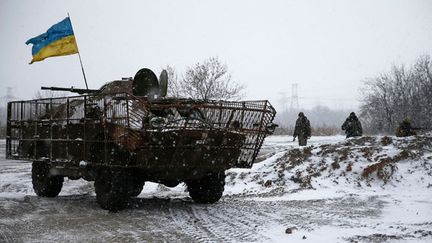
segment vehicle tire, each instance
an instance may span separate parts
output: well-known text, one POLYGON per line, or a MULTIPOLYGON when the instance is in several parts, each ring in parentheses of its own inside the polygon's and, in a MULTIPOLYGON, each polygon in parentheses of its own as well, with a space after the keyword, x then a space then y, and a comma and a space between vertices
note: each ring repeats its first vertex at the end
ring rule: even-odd
POLYGON ((198 203, 214 203, 218 201, 222 196, 224 190, 225 180, 225 173, 223 170, 222 172, 212 173, 207 174, 205 177, 198 180, 190 181, 186 183, 188 188, 189 194, 194 201, 198 203))
POLYGON ((44 162, 36 161, 32 163, 32 180, 33 188, 36 194, 41 197, 57 197, 60 192, 62 188, 64 179, 62 176, 53 176, 49 174, 50 166, 44 162))
POLYGON ((129 194, 131 198, 132 197, 136 197, 142 192, 144 184, 144 181, 135 176, 133 179, 132 187, 129 194))
POLYGON ((96 198, 98 204, 104 209, 115 212, 120 210, 126 208, 129 197, 129 193, 128 192, 131 187, 131 182, 130 177, 120 169, 108 168, 100 168, 97 172, 94 185, 95 186, 96 198))

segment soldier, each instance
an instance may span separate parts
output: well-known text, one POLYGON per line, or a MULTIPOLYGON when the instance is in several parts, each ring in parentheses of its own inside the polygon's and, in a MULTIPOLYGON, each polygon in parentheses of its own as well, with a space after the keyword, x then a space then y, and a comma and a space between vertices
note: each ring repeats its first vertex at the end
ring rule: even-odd
POLYGON ((305 113, 301 112, 298 114, 298 118, 296 121, 295 128, 293 136, 293 141, 295 141, 295 139, 298 135, 299 146, 306 146, 307 143, 307 139, 310 138, 311 134, 311 131, 310 122, 304 114, 305 113))
POLYGON ((396 131, 396 136, 399 137, 403 137, 412 136, 416 135, 415 129, 416 130, 418 130, 418 128, 413 128, 411 125, 411 119, 408 117, 406 117, 399 125, 396 131))
POLYGON ((360 122, 354 112, 351 112, 348 118, 346 119, 341 128, 343 130, 345 130, 346 138, 358 136, 362 136, 362 127, 360 122))

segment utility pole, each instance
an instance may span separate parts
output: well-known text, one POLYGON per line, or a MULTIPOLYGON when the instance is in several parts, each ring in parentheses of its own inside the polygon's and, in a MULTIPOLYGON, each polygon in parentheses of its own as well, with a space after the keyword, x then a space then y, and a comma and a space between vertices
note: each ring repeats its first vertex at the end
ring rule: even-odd
POLYGON ((10 87, 7 87, 6 96, 5 95, 6 103, 14 99, 15 98, 12 94, 12 89, 14 88, 10 87))
POLYGON ((281 107, 281 110, 286 111, 288 107, 287 104, 289 100, 289 98, 286 94, 286 92, 280 92, 278 93, 280 97, 278 100, 279 103, 281 107))
POLYGON ((6 106, 8 102, 13 100, 14 98, 15 100, 15 96, 13 96, 13 91, 12 93, 13 87, 6 87, 6 95, 5 95, 1 97, 0 98, 0 106, 2 106, 6 107, 6 106))
POLYGON ((292 86, 291 102, 290 106, 290 110, 296 109, 294 110, 299 110, 299 106, 298 89, 298 83, 293 83, 292 86))

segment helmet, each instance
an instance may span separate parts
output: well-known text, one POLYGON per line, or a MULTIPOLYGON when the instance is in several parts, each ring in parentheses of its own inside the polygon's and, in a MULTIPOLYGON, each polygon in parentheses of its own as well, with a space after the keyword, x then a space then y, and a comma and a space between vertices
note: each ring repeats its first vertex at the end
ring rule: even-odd
POLYGON ((411 118, 409 117, 405 117, 403 121, 403 122, 410 123, 411 122, 411 118))

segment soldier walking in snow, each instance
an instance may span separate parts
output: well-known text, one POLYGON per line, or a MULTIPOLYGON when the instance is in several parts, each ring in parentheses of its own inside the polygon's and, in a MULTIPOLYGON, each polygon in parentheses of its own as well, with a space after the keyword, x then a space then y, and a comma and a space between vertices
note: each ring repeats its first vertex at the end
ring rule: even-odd
POLYGON ((299 145, 300 146, 306 146, 307 142, 307 139, 310 138, 311 134, 311 131, 310 122, 304 114, 303 112, 300 112, 296 121, 295 128, 293 136, 294 137, 293 141, 295 141, 295 138, 298 137, 299 145))
POLYGON ((411 125, 411 119, 408 117, 407 117, 400 123, 396 131, 396 136, 399 137, 404 137, 417 135, 415 130, 420 130, 417 128, 413 128, 411 125))
POLYGON ((358 136, 362 136, 362 127, 360 122, 354 112, 351 112, 349 116, 345 121, 342 126, 342 130, 345 130, 346 138, 358 136))

